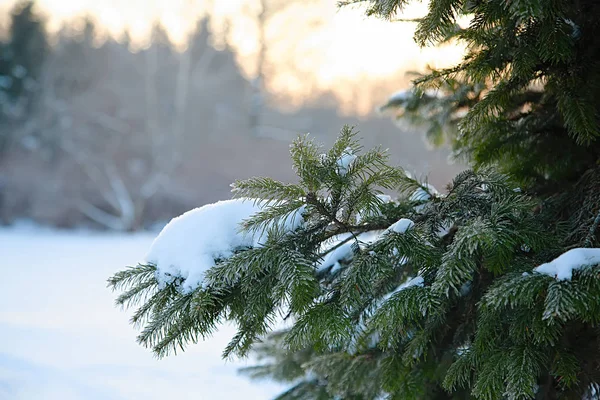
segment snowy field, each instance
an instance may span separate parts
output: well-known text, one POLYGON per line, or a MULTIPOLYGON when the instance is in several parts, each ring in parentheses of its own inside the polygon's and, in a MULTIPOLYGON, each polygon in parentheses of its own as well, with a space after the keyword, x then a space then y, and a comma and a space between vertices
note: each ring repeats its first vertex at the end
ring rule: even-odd
POLYGON ((119 235, 84 232, 65 232, 21 226, 17 228, 0 229, 0 400, 67 400, 208 399, 270 399, 282 388, 274 384, 251 382, 235 372, 244 362, 224 362, 219 355, 233 333, 232 327, 226 327, 210 340, 190 347, 187 352, 161 360, 155 359, 150 351, 135 343, 136 332, 128 323, 129 314, 114 307, 114 294, 106 288, 106 279, 124 266, 133 264, 145 255, 154 236, 148 234, 119 235))

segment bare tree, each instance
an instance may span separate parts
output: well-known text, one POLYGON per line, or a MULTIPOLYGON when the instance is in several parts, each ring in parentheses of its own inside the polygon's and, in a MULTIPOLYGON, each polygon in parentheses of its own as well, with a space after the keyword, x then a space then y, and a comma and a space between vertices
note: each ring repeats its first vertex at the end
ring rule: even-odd
POLYGON ((216 51, 208 45, 197 47, 195 52, 189 50, 178 52, 168 43, 156 43, 137 54, 132 54, 124 47, 114 42, 108 42, 99 49, 92 46, 93 33, 92 29, 76 40, 64 40, 56 45, 53 57, 44 70, 41 92, 43 106, 25 129, 42 132, 47 143, 51 143, 77 165, 92 189, 92 196, 82 192, 80 198, 73 199, 75 207, 88 218, 105 227, 115 230, 132 230, 140 227, 147 204, 159 192, 168 193, 170 180, 182 161, 181 150, 185 147, 184 136, 187 129, 186 122, 192 109, 189 104, 190 90, 210 89, 230 79, 221 72, 214 74, 210 67, 216 51))
MULTIPOLYGON (((251 81, 251 90, 249 111, 248 113, 250 130, 255 137, 261 135, 261 129, 264 125, 263 119, 266 102, 266 81, 269 70, 269 64, 270 50, 274 42, 282 40, 282 37, 268 37, 267 32, 268 27, 272 20, 279 15, 289 11, 292 6, 302 4, 310 4, 310 1, 290 0, 257 0, 258 12, 253 13, 257 29, 257 51, 255 63, 254 76, 251 81)), ((309 24, 305 24, 305 26, 311 25, 315 28, 321 21, 314 17, 309 17, 311 20, 309 24)), ((286 128, 280 127, 273 127, 280 130, 286 128)), ((246 14, 253 14, 247 9, 246 14)))

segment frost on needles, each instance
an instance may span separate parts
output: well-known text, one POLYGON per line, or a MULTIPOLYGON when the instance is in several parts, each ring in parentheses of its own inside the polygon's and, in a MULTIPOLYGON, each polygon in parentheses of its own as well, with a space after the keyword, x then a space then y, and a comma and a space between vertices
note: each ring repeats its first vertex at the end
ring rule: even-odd
POLYGON ((173 220, 156 239, 145 262, 119 272, 108 281, 119 293, 117 304, 135 308, 131 322, 141 330, 137 340, 162 358, 210 335, 225 321, 234 322, 238 331, 224 350, 224 356, 247 354, 255 344, 266 352, 263 364, 253 367, 256 374, 284 380, 280 369, 295 365, 292 390, 313 389, 332 398, 434 398, 444 392, 448 398, 534 398, 550 376, 561 376, 561 383, 586 390, 595 381, 574 357, 589 357, 561 339, 571 330, 597 323, 600 298, 596 249, 584 249, 550 262, 562 271, 573 271, 569 282, 542 273, 551 270, 543 265, 564 252, 552 225, 536 211, 537 202, 518 190, 505 176, 489 170, 465 171, 456 176, 442 195, 429 185, 410 178, 402 169, 388 165, 387 154, 378 148, 363 152, 352 129, 345 126, 332 148, 325 152, 307 136, 298 138, 289 149, 299 183, 287 184, 263 176, 233 183, 234 199, 202 207, 173 220), (271 332, 279 320, 286 319, 291 327, 280 333, 271 332))

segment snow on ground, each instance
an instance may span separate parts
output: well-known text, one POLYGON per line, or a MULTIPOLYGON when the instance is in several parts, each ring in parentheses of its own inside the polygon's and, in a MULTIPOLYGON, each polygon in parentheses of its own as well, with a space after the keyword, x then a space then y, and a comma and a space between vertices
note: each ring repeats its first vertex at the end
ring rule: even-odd
POLYGON ((128 323, 130 314, 114 307, 114 295, 106 286, 106 279, 118 270, 143 258, 151 245, 154 234, 106 234, 86 232, 63 232, 37 228, 0 229, 0 352, 0 400, 43 400, 126 400, 175 398, 180 399, 266 399, 274 397, 282 388, 276 384, 251 382, 236 373, 237 368, 246 362, 224 362, 219 355, 234 332, 233 327, 226 326, 210 340, 190 347, 185 353, 158 361, 151 352, 135 343, 136 332, 128 323))

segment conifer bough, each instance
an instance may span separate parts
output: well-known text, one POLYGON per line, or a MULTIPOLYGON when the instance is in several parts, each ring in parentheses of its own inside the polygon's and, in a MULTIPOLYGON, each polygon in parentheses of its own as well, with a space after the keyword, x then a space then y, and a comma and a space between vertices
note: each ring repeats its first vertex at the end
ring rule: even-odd
MULTIPOLYGON (((289 330, 271 336, 257 348, 275 350, 271 357, 299 359, 310 352, 311 358, 294 368, 295 386, 288 398, 319 398, 296 393, 323 393, 344 398, 375 398, 386 394, 394 398, 533 398, 546 387, 584 394, 594 382, 599 349, 581 351, 580 344, 567 340, 573 330, 591 335, 600 316, 600 282, 594 260, 573 271, 569 282, 533 270, 560 251, 556 238, 535 211, 535 202, 512 186, 505 176, 489 171, 465 171, 457 176, 443 196, 407 175, 402 169, 387 165, 387 154, 379 148, 362 153, 354 131, 346 126, 331 149, 325 152, 305 135, 294 142, 290 152, 299 183, 286 184, 262 177, 233 183, 233 195, 253 201, 239 231, 231 229, 230 212, 212 217, 212 224, 192 228, 207 232, 223 230, 245 238, 226 250, 216 249, 210 268, 192 257, 156 258, 160 263, 144 263, 118 273, 108 281, 111 287, 121 292, 116 303, 136 308, 131 321, 142 330, 137 340, 162 357, 210 336, 223 321, 234 321, 238 330, 222 355, 244 355, 285 317, 292 322, 289 330), (399 196, 394 201, 384 202, 381 190, 393 191, 399 196), (340 161, 350 153, 354 157, 340 169, 340 161), (323 264, 330 254, 336 254, 334 263, 323 264), (290 215, 303 220, 290 223, 290 215), (200 267, 200 275, 189 272, 200 267), (189 278, 202 284, 190 285, 189 278)), ((190 249, 219 248, 222 234, 212 235, 217 244, 196 242, 202 235, 188 235, 188 227, 181 225, 175 248, 190 249)), ((253 376, 267 375, 277 378, 286 363, 274 362, 248 369, 253 376)), ((154 245, 177 225, 167 226, 154 245)))
MULTIPOLYGON (((171 278, 165 279, 163 266, 145 263, 116 274, 108 283, 120 293, 118 304, 137 307, 131 321, 142 329, 138 340, 162 357, 213 333, 222 321, 234 321, 239 329, 223 355, 246 355, 253 344, 263 363, 245 370, 252 377, 267 377, 292 384, 279 399, 597 399, 600 380, 600 286, 597 243, 600 218, 600 154, 598 114, 600 107, 600 2, 593 0, 430 0, 428 14, 417 20, 416 41, 422 45, 458 40, 467 46, 464 61, 452 68, 434 71, 417 78, 415 90, 393 96, 385 107, 426 126, 428 135, 435 143, 450 142, 456 153, 476 168, 457 175, 443 196, 407 176, 401 169, 389 166, 380 148, 362 154, 351 129, 345 127, 334 147, 322 156, 320 148, 305 137, 292 144, 291 153, 299 184, 286 184, 262 177, 234 183, 235 197, 252 199, 261 209, 243 222, 245 238, 240 246, 213 254, 214 265, 192 278, 200 284, 183 287, 182 268, 167 268, 171 278), (282 317, 292 322, 288 330, 268 334, 282 317), (300 212, 303 222, 292 229, 285 222, 300 212), (393 201, 384 200, 383 190, 395 193, 393 201)), ((369 14, 392 20, 409 1, 397 0, 346 1, 367 4, 369 14)))

